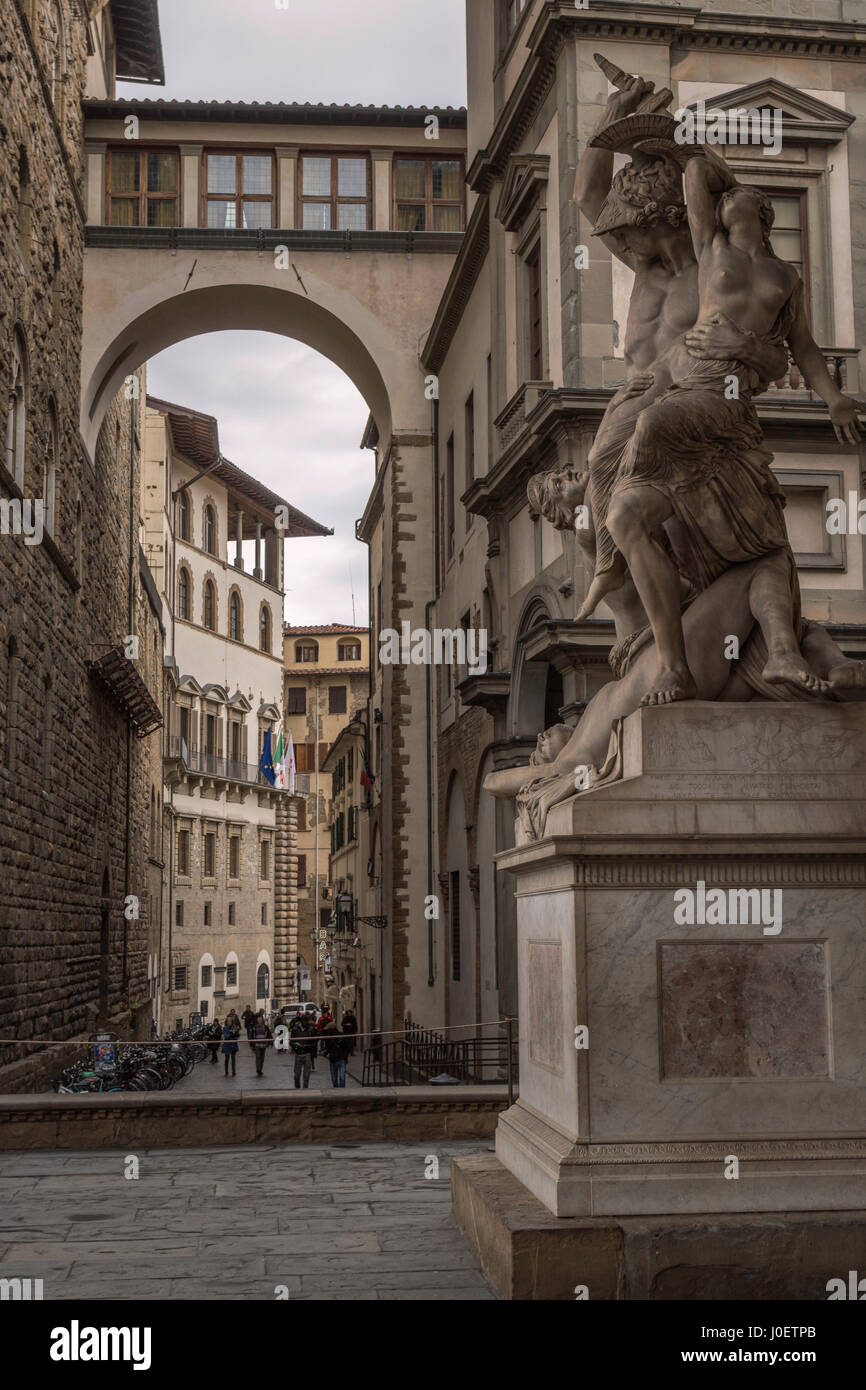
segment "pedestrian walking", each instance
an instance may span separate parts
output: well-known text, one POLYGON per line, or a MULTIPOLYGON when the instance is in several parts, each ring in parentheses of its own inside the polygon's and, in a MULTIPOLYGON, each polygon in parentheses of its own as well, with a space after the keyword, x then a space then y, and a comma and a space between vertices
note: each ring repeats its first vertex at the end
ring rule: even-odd
POLYGON ((300 1014, 291 1027, 290 1041, 294 1059, 294 1089, 309 1089, 312 1064, 312 1056, 318 1045, 317 1034, 306 1014, 300 1014))
POLYGON ((256 1019, 256 1015, 248 1003, 242 1017, 243 1025, 249 1044, 251 1050, 254 1050, 254 1045, 252 1039, 252 1033, 254 1024, 256 1019))
POLYGON ((321 1042, 321 1050, 328 1058, 330 1064, 331 1082, 333 1088, 345 1088, 347 1060, 352 1041, 338 1031, 336 1024, 332 1019, 331 1023, 324 1031, 321 1042))
POLYGON ((342 1023, 342 1031, 345 1036, 350 1039, 349 1056, 353 1055, 356 1049, 358 1030, 358 1025, 356 1017, 352 1010, 348 1010, 343 1016, 342 1023))
POLYGON ((210 1040, 211 1064, 218 1065, 218 1056, 220 1049, 220 1044, 223 1034, 219 1019, 215 1018, 210 1026, 208 1030, 208 1036, 210 1040))
POLYGON ((259 1012, 255 1018, 252 1028, 252 1034, 256 1065, 256 1076, 263 1077, 263 1067, 266 1051, 269 1044, 268 1040, 272 1037, 272 1033, 267 1024, 263 1010, 259 1012))
POLYGON ((239 1048, 237 1040, 240 1032, 239 1026, 231 1024, 227 1020, 222 1029, 222 1035, 224 1040, 222 1044, 222 1052, 225 1064, 225 1076, 229 1076, 229 1061, 231 1061, 231 1074, 233 1078, 236 1074, 236 1058, 239 1048))

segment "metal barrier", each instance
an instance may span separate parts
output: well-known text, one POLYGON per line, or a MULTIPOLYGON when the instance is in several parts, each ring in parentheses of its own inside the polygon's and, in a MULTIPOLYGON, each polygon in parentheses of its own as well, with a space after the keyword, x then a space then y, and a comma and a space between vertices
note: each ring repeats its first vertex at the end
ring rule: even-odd
POLYGON ((460 1036, 460 1030, 453 1030, 457 1036, 449 1037, 444 1033, 422 1028, 406 1019, 403 1036, 385 1041, 381 1035, 372 1034, 370 1046, 363 1051, 361 1084, 366 1087, 414 1086, 436 1084, 482 1085, 507 1083, 511 1102, 518 1077, 518 1047, 517 1020, 504 1020, 486 1035, 460 1036))

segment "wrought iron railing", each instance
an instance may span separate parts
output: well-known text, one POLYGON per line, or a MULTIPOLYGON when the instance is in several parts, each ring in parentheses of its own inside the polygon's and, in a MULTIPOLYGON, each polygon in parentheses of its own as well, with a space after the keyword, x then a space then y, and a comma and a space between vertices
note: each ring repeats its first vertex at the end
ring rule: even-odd
POLYGON ((460 1029, 450 1029, 451 1035, 421 1028, 407 1020, 401 1037, 372 1034, 362 1054, 361 1082, 364 1087, 380 1087, 446 1084, 465 1085, 507 1084, 512 1097, 518 1078, 518 1037, 516 1020, 507 1020, 491 1027, 489 1034, 468 1036, 460 1029))
POLYGON ((211 753, 188 744, 182 738, 170 737, 166 741, 166 757, 181 759, 189 772, 210 776, 223 780, 240 782, 249 785, 269 786, 257 765, 211 753))

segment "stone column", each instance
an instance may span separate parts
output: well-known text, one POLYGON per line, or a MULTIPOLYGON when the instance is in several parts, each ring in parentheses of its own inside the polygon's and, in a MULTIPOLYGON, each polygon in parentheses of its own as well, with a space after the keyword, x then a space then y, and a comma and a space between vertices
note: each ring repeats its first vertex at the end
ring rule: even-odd
POLYGON ((262 523, 257 521, 256 526, 255 553, 255 559, 254 578, 258 580, 262 580, 263 576, 261 561, 262 535, 262 523))
POLYGON ((107 219, 105 204, 106 190, 106 143, 87 143, 85 149, 87 162, 86 183, 87 223, 93 226, 105 225, 107 219))
POLYGON ((234 567, 242 571, 244 567, 243 560, 243 510, 238 507, 236 522, 236 543, 237 549, 234 563, 234 567))
POLYGON ((277 171, 276 202, 277 218, 276 225, 279 229, 292 230, 299 224, 296 215, 298 184, 299 151, 297 147, 278 146, 276 150, 277 160, 277 171))
POLYGON ((280 1005, 297 1000, 294 972, 296 964, 298 933, 298 857, 297 848, 298 798, 282 793, 277 802, 275 856, 274 996, 280 1005))
POLYGON ((391 230, 392 182, 393 150, 373 149, 371 153, 373 163, 372 216, 372 230, 391 230))
POLYGON ((180 148, 181 162, 181 225, 185 227, 198 227, 205 221, 201 208, 202 180, 202 160, 203 146, 183 144, 180 148))

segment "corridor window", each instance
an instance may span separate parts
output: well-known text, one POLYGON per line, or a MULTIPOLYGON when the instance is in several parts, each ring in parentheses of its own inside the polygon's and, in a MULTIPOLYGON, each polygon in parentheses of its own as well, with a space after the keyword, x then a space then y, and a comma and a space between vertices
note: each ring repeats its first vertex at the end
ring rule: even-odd
POLYGON ((395 204, 395 229, 399 231, 422 231, 461 232, 463 228, 464 186, 462 160, 450 160, 396 158, 394 164, 395 204))
POLYGON ((771 201, 775 216, 771 237, 772 247, 778 257, 793 267, 803 280, 805 291, 805 301, 807 318, 809 314, 809 274, 806 229, 806 194, 800 191, 782 192, 765 189, 771 201))
POLYGON ((273 158, 270 154, 220 153, 208 152, 205 156, 205 218, 207 227, 224 229, 247 228, 271 228, 274 224, 274 206, 273 191, 274 181, 273 158))
POLYGON ((357 661, 361 660, 361 644, 352 642, 354 643, 343 643, 338 645, 338 661, 357 661))
POLYGON ((507 27, 509 36, 513 33, 530 4, 530 0, 505 0, 507 15, 507 27))
POLYGON ((215 877, 216 844, 216 840, 215 833, 205 833, 204 843, 203 873, 205 877, 215 877))
POLYGON ((178 831, 177 838, 177 874, 181 876, 187 876, 189 873, 190 861, 190 832, 185 829, 178 831))
POLYGON ((347 690, 346 686, 331 686, 329 689, 329 714, 334 715, 345 714, 347 711, 347 690))
POLYGON ((302 155, 300 180, 301 226, 308 230, 367 230, 369 226, 369 200, 370 180, 368 162, 366 156, 318 155, 302 155))
POLYGON ((297 643, 295 651, 295 658, 297 663, 306 664, 314 664, 318 661, 319 653, 318 644, 297 643))
POLYGON ((541 289, 540 248, 537 244, 526 260, 528 305, 528 367, 530 380, 539 381, 543 379, 542 316, 541 289))
POLYGON ((126 150, 109 150, 107 158, 107 224, 114 226, 176 227, 178 223, 178 155, 174 152, 126 150))
POLYGON ((237 986, 238 982, 238 969, 237 962, 228 962, 225 968, 226 970, 225 983, 228 988, 233 988, 237 986))

